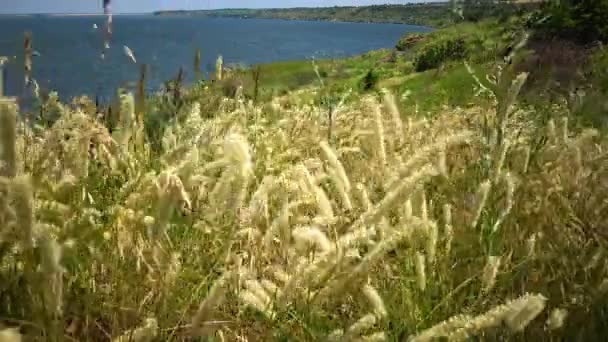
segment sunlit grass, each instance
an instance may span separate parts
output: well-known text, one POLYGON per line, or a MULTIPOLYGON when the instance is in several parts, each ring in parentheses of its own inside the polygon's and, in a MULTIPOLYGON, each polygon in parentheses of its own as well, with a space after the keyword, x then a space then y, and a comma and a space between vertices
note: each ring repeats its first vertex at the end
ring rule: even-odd
POLYGON ((389 341, 478 338, 484 340, 598 340, 606 334, 606 293, 608 289, 604 226, 607 221, 608 169, 606 132, 579 123, 568 105, 554 103, 542 112, 519 101, 520 91, 529 74, 515 72, 510 64, 478 63, 469 68, 457 61, 422 73, 413 73, 405 55, 389 61, 390 50, 344 60, 316 61, 318 75, 309 61, 262 65, 262 86, 274 90, 253 102, 248 84, 235 84, 234 94, 223 96, 232 73, 225 69, 220 80, 184 89, 178 102, 171 93, 146 99, 144 120, 137 119, 133 95, 121 94, 110 116, 96 113, 95 106, 85 98, 69 107, 52 96, 43 104, 43 119, 31 126, 18 121, 18 109, 7 100, 0 102, 0 337, 8 341, 30 340, 137 341, 389 341), (372 89, 360 90, 360 80, 373 67, 381 77, 372 89))

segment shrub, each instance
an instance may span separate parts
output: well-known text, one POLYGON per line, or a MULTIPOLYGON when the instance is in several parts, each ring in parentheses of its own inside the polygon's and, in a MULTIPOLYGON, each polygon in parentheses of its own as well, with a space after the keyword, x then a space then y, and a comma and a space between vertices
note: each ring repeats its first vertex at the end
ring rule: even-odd
POLYGON ((379 78, 378 74, 372 69, 371 68, 361 80, 359 85, 362 90, 367 91, 372 89, 375 88, 379 78))
POLYGON ((221 87, 223 96, 231 98, 235 97, 239 88, 243 86, 242 81, 236 78, 227 78, 219 82, 220 86, 221 87))
POLYGON ((425 36, 424 34, 416 33, 409 33, 405 35, 401 37, 401 38, 397 43, 395 47, 398 51, 406 51, 412 48, 421 42, 425 41, 425 36))
POLYGON ((608 50, 604 49, 598 49, 592 53, 590 57, 589 70, 588 69, 589 77, 602 89, 608 92, 608 50))
POLYGON ((484 18, 492 15, 495 7, 494 1, 488 0, 465 0, 463 6, 464 7, 463 16, 466 21, 476 22, 484 18))
POLYGON ((400 70, 401 74, 406 75, 410 74, 416 71, 415 70, 413 63, 414 62, 409 61, 405 63, 404 63, 400 70))
POLYGON ((546 20, 539 20, 538 16, 533 18, 534 21, 532 25, 538 29, 540 34, 569 39, 582 43, 589 43, 595 41, 608 41, 608 23, 605 16, 608 12, 608 0, 570 0, 568 1, 553 2, 544 6, 540 13, 540 17, 546 17, 546 20))
POLYGON ((528 72, 529 76, 524 91, 534 97, 549 95, 554 96, 566 96, 571 89, 585 81, 581 76, 581 72, 580 68, 585 64, 588 59, 588 51, 580 46, 571 42, 563 40, 552 40, 548 41, 540 40, 529 41, 528 47, 532 52, 528 55, 523 57, 521 61, 517 61, 516 65, 519 71, 528 72))
POLYGON ((493 0, 455 0, 460 3, 462 7, 462 20, 470 22, 478 22, 484 19, 491 18, 496 18, 501 21, 505 21, 508 18, 516 14, 521 13, 534 8, 537 8, 538 5, 532 2, 528 3, 523 2, 519 3, 515 3, 509 0, 501 0, 497 1, 493 0))
POLYGON ((415 70, 419 72, 439 67, 441 65, 445 62, 452 60, 459 60, 465 58, 467 54, 466 44, 464 38, 456 38, 443 40, 426 46, 419 52, 415 58, 414 63, 415 70))
POLYGON ((569 96, 569 104, 576 115, 584 124, 604 128, 608 127, 608 52, 604 49, 596 49, 596 51, 589 52, 588 60, 585 64, 584 73, 584 83, 579 83, 569 96))

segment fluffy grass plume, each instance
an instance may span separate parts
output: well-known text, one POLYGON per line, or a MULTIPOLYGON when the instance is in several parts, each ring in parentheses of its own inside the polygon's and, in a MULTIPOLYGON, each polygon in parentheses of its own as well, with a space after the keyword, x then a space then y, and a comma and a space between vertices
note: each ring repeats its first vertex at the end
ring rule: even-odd
MULTIPOLYGON (((462 340, 474 336, 491 339, 521 336, 536 340, 551 334, 567 339, 576 331, 592 340, 598 330, 606 329, 602 304, 606 275, 603 225, 606 221, 607 166, 605 137, 598 131, 568 126, 566 108, 555 107, 555 120, 544 126, 516 100, 526 76, 503 81, 506 90, 493 108, 445 108, 424 121, 401 111, 395 96, 370 94, 342 103, 333 123, 331 143, 326 140, 326 112, 295 93, 269 104, 248 102, 240 92, 233 98, 220 98, 214 107, 205 103, 212 92, 194 87, 183 92, 183 106, 160 128, 142 137, 141 119, 153 118, 169 106, 158 99, 144 107, 148 111, 138 119, 132 94, 119 97, 120 114, 111 132, 86 106, 58 106, 59 118, 44 129, 19 124, 16 106, 0 104, 1 159, 0 216, 1 334, 4 339, 81 340, 189 341, 195 338, 216 337, 231 341, 321 341, 332 340, 365 341, 401 340, 410 335, 415 342, 440 337, 462 340)), ((218 59, 217 77, 221 80, 222 60, 218 59)))

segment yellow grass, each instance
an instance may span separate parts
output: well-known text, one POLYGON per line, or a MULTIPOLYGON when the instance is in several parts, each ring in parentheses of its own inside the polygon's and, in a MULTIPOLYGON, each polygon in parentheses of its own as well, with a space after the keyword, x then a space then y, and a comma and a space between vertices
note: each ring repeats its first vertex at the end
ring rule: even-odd
POLYGON ((185 340, 212 335, 222 340, 361 341, 403 340, 409 336, 420 342, 443 335, 457 341, 476 335, 492 341, 504 335, 537 340, 571 336, 601 336, 601 304, 606 292, 605 235, 601 230, 606 221, 607 167, 605 138, 592 130, 568 129, 567 113, 558 105, 548 130, 515 102, 516 93, 497 100, 498 115, 477 109, 448 108, 426 121, 399 113, 394 97, 369 95, 335 110, 331 143, 327 141, 327 113, 321 108, 296 103, 257 107, 240 99, 224 99, 211 119, 195 100, 164 133, 161 152, 152 149, 135 119, 132 96, 123 96, 120 119, 111 135, 92 113, 56 105, 61 117, 51 128, 40 130, 17 124, 15 108, 0 103, 3 167, 0 180, 0 266, 2 299, 0 321, 7 329, 18 326, 27 338, 42 340, 185 340), (549 317, 551 330, 543 328, 549 317))

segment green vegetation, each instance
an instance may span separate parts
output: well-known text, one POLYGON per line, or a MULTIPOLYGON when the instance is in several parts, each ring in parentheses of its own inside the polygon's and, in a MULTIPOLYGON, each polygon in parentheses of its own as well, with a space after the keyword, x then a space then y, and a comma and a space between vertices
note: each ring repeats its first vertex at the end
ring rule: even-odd
POLYGON ((544 11, 539 13, 546 17, 534 18, 538 20, 542 19, 540 23, 536 24, 539 33, 562 38, 573 39, 584 44, 596 41, 608 41, 608 23, 605 16, 608 12, 608 0, 564 0, 562 1, 552 1, 545 4, 544 11))
MULTIPOLYGON (((564 76, 559 46, 526 36, 525 16, 463 23, 422 35, 405 37, 393 48, 340 60, 292 61, 228 70, 219 58, 212 78, 184 87, 179 76, 160 92, 143 99, 120 90, 111 109, 101 110, 85 97, 61 104, 54 94, 40 101, 39 115, 20 113, 34 120, 32 126, 16 119, 18 110, 11 99, 0 98, 0 341, 149 341, 421 341, 442 340, 600 341, 608 331, 608 236, 604 233, 608 184, 607 131, 608 52, 600 46, 573 51, 587 58, 567 60, 580 79, 564 76), (451 54, 445 42, 460 42, 463 53, 451 54), (423 59, 427 70, 415 71, 423 59)), ((200 56, 195 53, 194 66, 200 68, 200 56)))
POLYGON ((412 3, 401 5, 380 5, 349 7, 288 8, 264 9, 228 9, 185 11, 166 11, 156 12, 155 15, 183 15, 207 17, 251 18, 321 21, 362 22, 369 23, 389 23, 418 25, 437 28, 446 27, 460 21, 476 22, 487 18, 507 18, 517 13, 523 13, 538 8, 539 4, 526 1, 518 2, 503 0, 497 4, 490 0, 455 0, 455 4, 462 3, 461 18, 454 14, 454 1, 412 3))
POLYGON ((491 0, 451 0, 452 5, 456 5, 457 10, 460 15, 460 20, 475 22, 491 17, 498 18, 508 18, 514 15, 520 14, 538 8, 538 4, 532 1, 491 0))
POLYGON ((437 27, 448 25, 450 21, 450 8, 446 2, 427 3, 398 5, 383 5, 352 7, 291 8, 277 9, 232 9, 189 11, 177 11, 157 12, 156 15, 192 15, 210 17, 253 18, 270 19, 303 20, 319 21, 371 22, 386 23, 399 23, 437 27))
MULTIPOLYGON (((369 52, 361 55, 343 59, 328 59, 316 61, 325 88, 332 92, 340 92, 349 89, 370 91, 369 87, 363 86, 366 78, 375 79, 375 91, 384 88, 401 93, 410 91, 411 101, 405 101, 403 106, 410 107, 410 103, 417 103, 422 111, 432 111, 440 109, 442 105, 459 106, 479 100, 473 97, 475 84, 473 78, 469 77, 463 63, 464 59, 481 68, 480 71, 489 71, 489 66, 504 55, 512 41, 511 32, 522 24, 522 20, 513 20, 500 23, 496 20, 486 20, 478 23, 462 23, 449 28, 436 30, 426 34, 415 34, 417 38, 409 49, 400 49, 401 43, 397 43, 397 49, 387 49, 369 52), (450 41, 463 42, 462 48, 464 53, 455 54, 447 58, 430 60, 434 56, 428 52, 450 41), (426 72, 416 72, 416 67, 432 61, 434 66, 425 68, 426 72)), ((260 65, 260 90, 263 100, 267 101, 276 96, 286 95, 291 91, 318 86, 318 78, 310 61, 292 61, 260 65)), ((236 70, 227 79, 238 79, 243 86, 243 94, 249 98, 253 98, 252 70, 236 70)), ((407 34, 402 41, 412 36, 407 34)))
POLYGON ((431 45, 428 46, 418 54, 414 62, 414 68, 418 72, 436 68, 444 64, 445 62, 453 60, 461 60, 465 57, 467 52, 465 47, 465 43, 463 39, 456 39, 454 40, 448 40, 435 42, 431 45))

